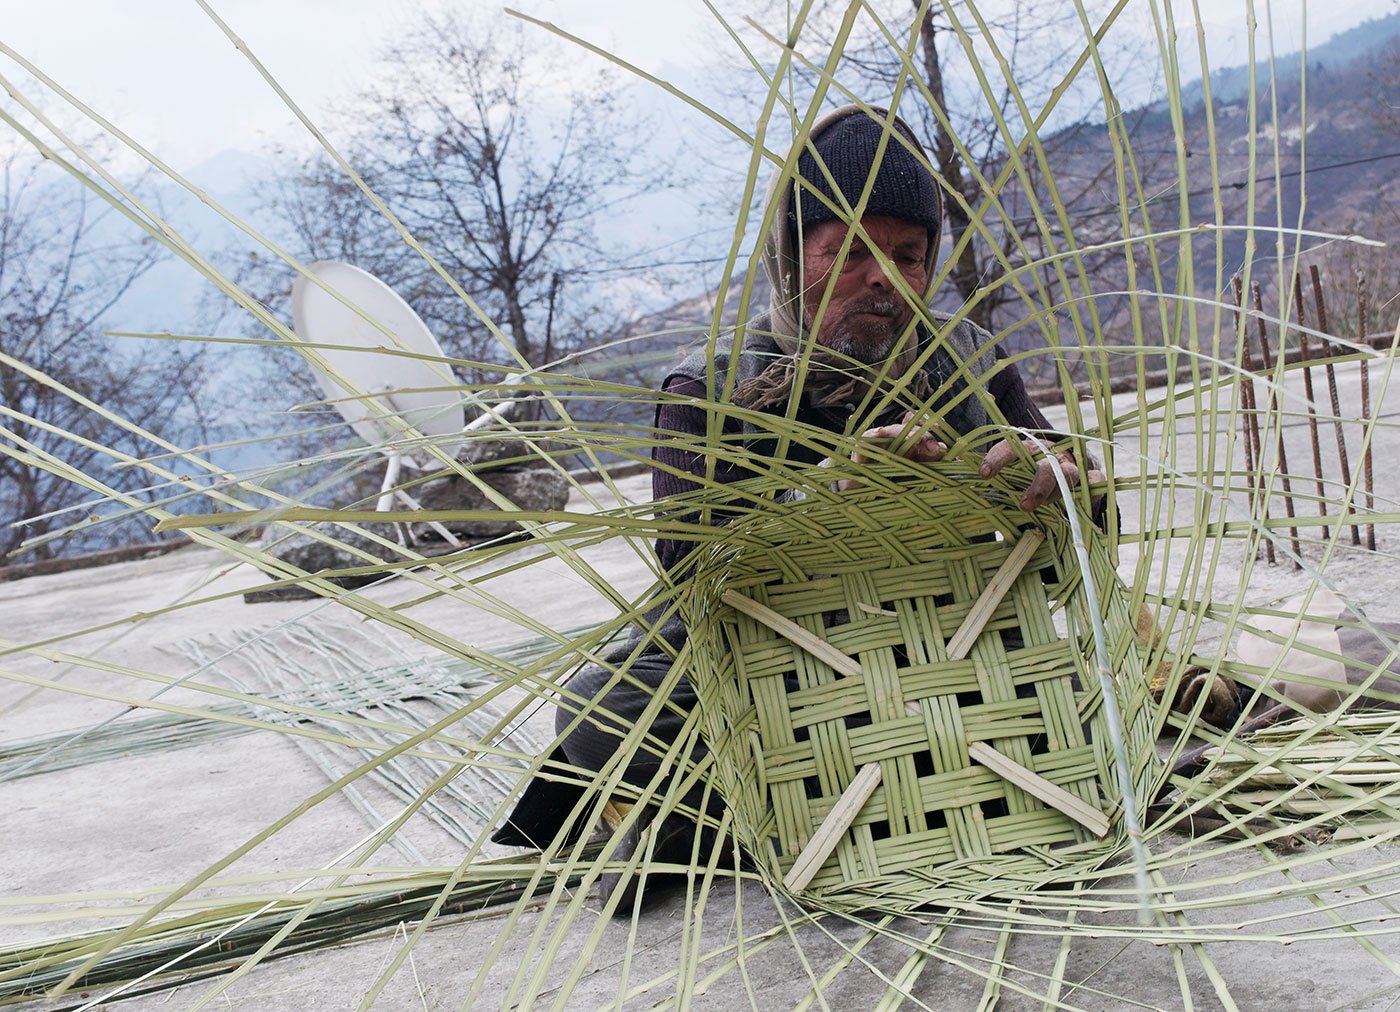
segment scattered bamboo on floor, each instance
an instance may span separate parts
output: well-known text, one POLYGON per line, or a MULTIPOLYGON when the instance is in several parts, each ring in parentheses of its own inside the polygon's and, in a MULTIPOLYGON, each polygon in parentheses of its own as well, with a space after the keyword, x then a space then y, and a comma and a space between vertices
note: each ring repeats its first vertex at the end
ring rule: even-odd
MULTIPOLYGON (((1334 348, 1328 347, 1325 356, 1325 371, 1327 379, 1333 427, 1337 445, 1342 484, 1344 488, 1350 488, 1352 476, 1346 442, 1340 415, 1340 401, 1335 369, 1333 361, 1334 348)), ((1309 268, 1313 292, 1318 330, 1328 334, 1328 321, 1318 268, 1314 263, 1309 268)), ((1352 521, 1350 526, 1352 544, 1357 545, 1361 543, 1359 525, 1352 521)), ((1351 512, 1355 516, 1354 505, 1351 512)))
MULTIPOLYGON (((1276 447, 1277 461, 1282 482, 1285 513, 1290 520, 1295 519, 1295 512, 1282 421, 1282 411, 1279 403, 1278 390, 1276 386, 1270 392, 1266 417, 1273 418, 1276 406, 1280 407, 1276 430, 1276 447)), ((1255 280, 1252 284, 1253 307, 1255 311, 1261 349, 1262 362, 1265 370, 1271 373, 1273 369, 1273 360, 1269 345, 1263 312, 1261 288, 1255 280)), ((1301 568, 1301 548, 1298 529, 1295 523, 1288 528, 1293 552, 1295 568, 1301 568)), ((1263 471, 1261 463, 1261 476, 1263 471)))
MULTIPOLYGON (((461 916, 547 894, 561 876, 569 886, 577 885, 590 861, 599 855, 603 845, 592 842, 584 847, 579 859, 558 870, 537 871, 536 859, 514 857, 478 861, 470 878, 455 883, 443 899, 444 875, 430 872, 405 880, 398 889, 363 893, 363 886, 347 885, 345 898, 329 900, 292 928, 267 958, 274 959, 336 945, 400 924, 414 922, 436 906, 440 917, 461 916)), ((294 920, 299 911, 316 897, 288 895, 285 902, 238 925, 247 905, 263 905, 253 900, 241 906, 236 897, 221 905, 169 922, 152 924, 77 981, 77 988, 94 988, 132 981, 155 970, 154 985, 139 993, 170 989, 203 977, 211 966, 221 974, 251 955, 294 920), (217 943, 200 948, 200 942, 217 936, 217 943)), ((0 1005, 44 994, 87 959, 89 952, 121 929, 0 950, 0 1005), (31 971, 20 976, 9 972, 31 966, 31 971)))
MULTIPOLYGON (((1318 502, 1319 516, 1327 517, 1327 497, 1320 443, 1311 361, 1309 337, 1305 329, 1306 319, 1301 277, 1294 274, 1293 288, 1298 330, 1300 358, 1303 364, 1302 368, 1310 444, 1315 477, 1315 486, 1318 502)), ((1320 535, 1325 541, 1329 533, 1325 524, 1320 527, 1320 535)))
MULTIPOLYGON (((1261 505, 1263 512, 1262 521, 1268 522, 1267 500, 1262 496, 1263 471, 1261 465, 1262 455, 1250 335, 1247 322, 1240 325, 1242 348, 1241 365, 1243 376, 1240 396, 1244 437, 1250 516, 1254 516, 1256 505, 1261 505)), ((1241 275, 1236 274, 1233 279, 1234 298, 1238 319, 1244 320, 1242 281, 1241 275)), ((1271 539, 1265 539, 1264 544, 1267 562, 1276 563, 1275 548, 1271 539)))
POLYGON ((1394 710, 1331 714, 1325 721, 1311 714, 1262 729, 1244 739, 1226 740, 1213 751, 1210 767, 1188 790, 1194 796, 1205 796, 1225 785, 1229 787, 1214 803, 1219 811, 1242 818, 1265 812, 1275 825, 1308 821, 1318 831, 1353 837, 1393 833, 1397 815, 1396 794, 1399 787, 1394 757, 1400 723, 1394 710))

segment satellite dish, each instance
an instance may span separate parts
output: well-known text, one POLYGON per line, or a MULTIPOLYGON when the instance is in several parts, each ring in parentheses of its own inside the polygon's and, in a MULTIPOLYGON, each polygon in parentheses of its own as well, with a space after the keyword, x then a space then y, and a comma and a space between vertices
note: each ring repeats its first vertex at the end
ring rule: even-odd
POLYGON ((325 287, 304 276, 298 276, 292 286, 293 330, 307 342, 336 346, 317 349, 339 379, 316 368, 316 378, 324 393, 354 430, 370 444, 383 447, 403 440, 406 426, 430 437, 461 433, 465 423, 461 393, 449 388, 458 382, 447 364, 436 360, 443 357, 442 348, 415 311, 396 293, 376 277, 356 267, 334 261, 317 261, 307 268, 325 287), (416 353, 424 359, 362 351, 356 348, 416 353))
MULTIPOLYGON (((508 418, 531 393, 512 395, 490 407, 466 425, 462 391, 454 389, 458 381, 443 358, 442 348, 415 311, 396 293, 376 277, 354 266, 334 261, 315 261, 307 269, 321 284, 299 274, 292 286, 293 330, 300 338, 323 347, 317 349, 335 376, 317 366, 314 373, 324 393, 357 434, 389 458, 376 510, 387 511, 396 498, 414 510, 422 507, 406 491, 395 487, 402 464, 420 468, 404 451, 408 430, 414 430, 442 445, 442 438, 485 427, 508 418), (423 358, 406 357, 402 352, 416 353, 423 358)), ((461 542, 439 523, 428 524, 453 547, 461 542)), ((509 374, 503 382, 507 387, 521 381, 521 374, 509 374)), ((408 525, 400 524, 400 539, 408 543, 408 525)))
MULTIPOLYGON (((335 375, 315 369, 316 378, 324 393, 357 434, 386 454, 388 462, 376 510, 387 511, 397 497, 411 508, 421 508, 414 499, 396 485, 402 463, 418 466, 403 454, 402 442, 409 428, 431 438, 459 434, 465 427, 461 393, 449 388, 458 382, 447 363, 433 360, 444 356, 440 345, 414 310, 396 293, 376 277, 352 265, 331 261, 317 261, 307 268, 325 287, 300 274, 292 285, 293 332, 310 343, 332 346, 317 349, 335 375), (353 350, 358 348, 417 353, 426 358, 353 350)), ((454 547, 460 541, 438 523, 429 524, 454 547)), ((400 539, 408 544, 408 525, 400 525, 400 539)))

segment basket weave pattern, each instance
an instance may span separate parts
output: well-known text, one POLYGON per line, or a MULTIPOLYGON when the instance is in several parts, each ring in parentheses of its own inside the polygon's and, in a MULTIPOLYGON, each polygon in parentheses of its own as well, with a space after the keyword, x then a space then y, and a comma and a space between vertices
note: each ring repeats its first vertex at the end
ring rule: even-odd
MULTIPOLYGON (((968 744, 981 741, 1112 818, 1116 813, 1111 744, 1104 728, 1081 577, 1063 515, 1050 508, 1032 517, 1005 503, 992 485, 947 465, 934 477, 893 495, 865 492, 858 517, 831 503, 803 502, 785 516, 735 524, 730 542, 701 563, 689 611, 704 732, 715 756, 717 776, 746 846, 773 877, 781 878, 863 765, 878 762, 883 779, 809 887, 823 893, 901 885, 916 895, 934 871, 1019 853, 1050 861, 1048 847, 1106 847, 1080 825, 969 757, 968 744), (962 660, 949 660, 947 645, 1023 531, 1038 520, 1046 537, 962 660), (727 589, 736 591, 783 616, 859 662, 861 675, 844 675, 772 629, 717 599, 727 589)), ((1101 543, 1091 547, 1123 712, 1139 755, 1150 755, 1142 667, 1123 595, 1101 543)))

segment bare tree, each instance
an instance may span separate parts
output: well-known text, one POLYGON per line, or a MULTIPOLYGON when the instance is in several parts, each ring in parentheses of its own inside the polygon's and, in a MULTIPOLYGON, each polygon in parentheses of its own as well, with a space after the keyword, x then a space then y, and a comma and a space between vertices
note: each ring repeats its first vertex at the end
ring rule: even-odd
MULTIPOLYGON (((599 237, 599 227, 656 179, 641 151, 645 132, 619 100, 617 82, 602 72, 566 85, 551 70, 552 51, 528 44, 516 26, 480 23, 452 13, 426 19, 384 53, 380 80, 341 115, 351 137, 343 147, 355 168, 423 246, 479 305, 524 360, 536 366, 576 347, 583 338, 615 329, 606 298, 593 278, 621 262, 624 254, 599 237)), ((289 247, 298 256, 346 259, 384 279, 415 307, 451 353, 474 361, 509 363, 509 354, 483 323, 328 159, 316 157, 302 163, 275 193, 272 208, 290 228, 289 247)), ((262 262, 245 279, 274 299, 291 281, 285 269, 262 262)))
MULTIPOLYGON (((929 94, 948 122, 938 118, 927 104, 919 103, 920 115, 934 141, 931 152, 934 164, 952 192, 962 197, 945 201, 952 253, 974 227, 968 209, 977 209, 985 197, 983 185, 965 162, 959 141, 983 178, 993 178, 1005 167, 1007 145, 996 124, 997 115, 1012 119, 1016 116, 1011 83, 1003 80, 997 87, 995 102, 966 98, 951 107, 944 77, 945 49, 958 43, 952 27, 936 6, 932 5, 918 22, 919 52, 929 94)), ((1013 289, 987 287, 1006 274, 1005 264, 1019 261, 1018 243, 1040 255, 1047 251, 1046 223, 1059 235, 1058 225, 1036 217, 1027 194, 1034 194, 1045 207, 1049 202, 1039 183, 1035 159, 1027 157, 1025 167, 1029 183, 1016 181, 1001 197, 1011 220, 990 215, 984 221, 990 233, 964 244, 949 273, 958 301, 974 302, 968 315, 989 331, 1007 323, 997 311, 1018 299, 1013 289)), ((1084 44, 1081 31, 1061 5, 1015 3, 1001 26, 1014 71, 1016 89, 1034 104, 1050 93, 1056 77, 1070 61, 1074 47, 1084 44)), ((1055 165, 1062 198, 1070 208, 1089 200, 1101 204, 1106 182, 1111 187, 1111 159, 1082 157, 1082 147, 1093 105, 1067 109, 1058 119, 1059 127, 1040 138, 1045 155, 1055 165)), ((913 0, 915 18, 923 5, 913 0)))
MULTIPOLYGON (((159 260, 159 248, 151 239, 118 239, 84 191, 46 176, 38 159, 12 154, 0 161, 0 352, 48 375, 53 385, 0 362, 0 559, 10 554, 25 541, 87 518, 62 512, 87 500, 92 494, 40 464, 45 455, 125 490, 142 482, 140 471, 107 469, 103 446, 139 455, 152 447, 54 387, 58 383, 144 428, 172 438, 198 424, 194 398, 202 379, 204 354, 166 345, 124 350, 100 333, 101 323, 132 285, 159 260)), ((97 524, 59 542, 49 541, 33 549, 38 557, 123 543, 138 535, 127 526, 97 524)))

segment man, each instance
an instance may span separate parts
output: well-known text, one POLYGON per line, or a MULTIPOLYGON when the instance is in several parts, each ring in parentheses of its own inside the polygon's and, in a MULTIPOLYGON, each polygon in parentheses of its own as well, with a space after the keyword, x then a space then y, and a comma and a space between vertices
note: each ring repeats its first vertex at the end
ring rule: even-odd
MULTIPOLYGON (((1011 427, 1048 432, 1049 423, 1030 400, 1019 374, 981 328, 930 313, 938 337, 914 313, 933 275, 942 223, 938 185, 911 130, 897 118, 852 106, 833 112, 816 125, 797 165, 797 194, 777 176, 767 195, 773 222, 764 247, 764 265, 772 286, 770 312, 749 324, 735 362, 731 338, 686 359, 663 381, 658 430, 703 438, 711 411, 720 411, 724 435, 746 446, 749 455, 729 454, 713 464, 713 480, 727 484, 758 474, 778 451, 772 435, 717 403, 707 378, 736 374, 732 404, 750 412, 784 413, 795 398, 795 419, 821 432, 885 441, 913 461, 937 461, 947 450, 938 434, 956 438, 994 422, 981 398, 966 395, 968 382, 982 386, 1011 427), (870 182, 860 233, 855 235, 836 208, 856 205, 870 182), (806 382, 793 390, 806 346, 806 382)), ((642 791, 657 778, 667 745, 674 743, 697 698, 687 678, 671 670, 671 652, 685 641, 685 628, 674 617, 659 625, 651 641, 641 631, 607 658, 608 665, 587 667, 572 678, 556 714, 560 747, 551 759, 588 770, 602 770, 614 759, 624 735, 649 718, 650 741, 628 758, 621 779, 642 791), (597 702, 586 719, 571 699, 597 702)), ((583 795, 582 787, 537 778, 495 840, 514 845, 548 845, 583 795)), ((696 823, 674 813, 654 825, 634 817, 613 860, 625 860, 649 835, 652 861, 689 864, 696 839, 696 823)), ((692 491, 709 464, 690 439, 656 449, 653 485, 656 499, 692 491)), ((1028 510, 1045 504, 1058 494, 1052 466, 1039 445, 1023 446, 1019 438, 1000 441, 987 452, 981 472, 990 477, 1019 456, 1039 460, 1021 503, 1028 510)), ((688 542, 662 538, 655 547, 663 567, 676 575, 687 569, 688 542)), ((824 456, 810 441, 790 441, 782 452, 788 464, 818 464, 824 456)), ((718 814, 719 800, 699 786, 686 793, 685 806, 718 814)), ((628 913, 637 879, 611 876, 604 889, 624 887, 617 910, 628 913)), ((1077 482, 1078 470, 1070 454, 1058 458, 1069 482, 1077 482)), ((836 487, 851 488, 856 482, 843 477, 836 487)))

